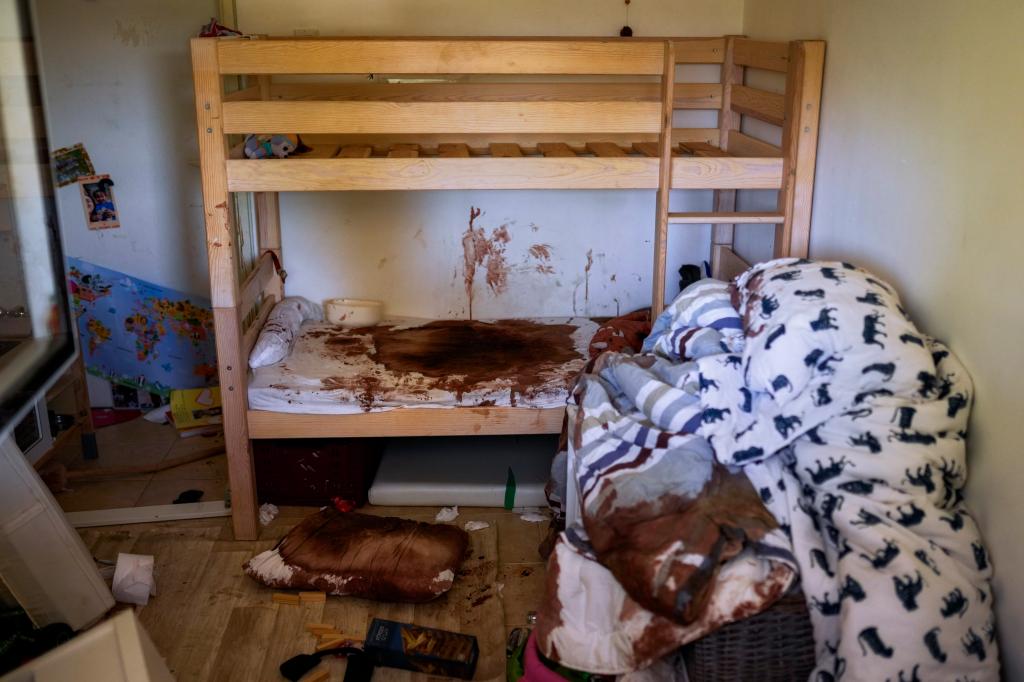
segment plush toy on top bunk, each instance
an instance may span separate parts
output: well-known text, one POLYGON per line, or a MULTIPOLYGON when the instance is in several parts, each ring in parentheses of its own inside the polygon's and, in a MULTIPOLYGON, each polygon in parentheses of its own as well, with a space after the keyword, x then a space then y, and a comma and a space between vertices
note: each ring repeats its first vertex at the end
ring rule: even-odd
POLYGON ((246 136, 243 149, 247 159, 283 158, 310 150, 310 148, 303 144, 301 138, 296 134, 250 134, 246 136))

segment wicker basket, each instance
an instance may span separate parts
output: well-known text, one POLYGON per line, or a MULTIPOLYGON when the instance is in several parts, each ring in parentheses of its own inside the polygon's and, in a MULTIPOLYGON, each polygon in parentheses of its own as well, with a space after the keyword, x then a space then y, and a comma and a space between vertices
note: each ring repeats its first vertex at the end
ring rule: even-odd
POLYGON ((786 682, 807 680, 815 664, 813 631, 803 593, 798 591, 792 591, 766 610, 749 618, 726 625, 713 633, 684 647, 683 653, 690 682, 786 682))

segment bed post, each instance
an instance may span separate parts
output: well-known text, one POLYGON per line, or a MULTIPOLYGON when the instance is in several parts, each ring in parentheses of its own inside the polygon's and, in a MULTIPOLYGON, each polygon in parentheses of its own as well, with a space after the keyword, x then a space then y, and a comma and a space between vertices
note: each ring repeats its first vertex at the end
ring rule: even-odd
POLYGON ((675 57, 673 41, 665 41, 664 50, 664 65, 661 83, 661 128, 659 140, 659 182, 656 200, 656 220, 654 246, 654 261, 652 283, 652 302, 651 317, 652 321, 662 312, 665 302, 669 203, 672 180, 672 142, 674 107, 675 57))
POLYGON ((226 144, 222 123, 222 81, 218 63, 217 38, 196 38, 191 40, 197 119, 197 133, 199 148, 208 257, 225 436, 225 446, 228 461, 234 533, 237 539, 256 539, 258 535, 255 482, 251 445, 247 427, 246 362, 242 355, 242 337, 237 260, 226 172, 226 144))
MULTIPOLYGON (((743 67, 734 63, 734 47, 736 36, 726 36, 725 47, 721 70, 722 98, 718 121, 719 135, 719 148, 728 154, 729 140, 729 131, 739 129, 740 115, 732 110, 732 89, 734 84, 743 85, 743 67)), ((711 255, 712 277, 722 278, 722 265, 719 254, 720 246, 732 248, 734 237, 734 224, 714 224, 712 228, 712 251, 711 255)), ((736 190, 731 189, 714 190, 714 212, 734 212, 736 203, 736 190)))
MULTIPOLYGON (((279 197, 279 192, 254 192, 255 214, 257 229, 257 243, 260 256, 268 251, 273 253, 279 266, 283 264, 282 260, 279 197)), ((284 271, 280 270, 278 278, 274 278, 272 288, 267 292, 276 296, 277 302, 284 298, 284 271)), ((269 100, 271 96, 271 76, 258 76, 258 85, 261 99, 269 100)))
POLYGON ((806 257, 808 253, 812 203, 825 46, 824 41, 793 41, 789 45, 782 146, 783 154, 783 185, 779 192, 778 209, 785 217, 785 222, 776 226, 774 245, 774 257, 806 257))

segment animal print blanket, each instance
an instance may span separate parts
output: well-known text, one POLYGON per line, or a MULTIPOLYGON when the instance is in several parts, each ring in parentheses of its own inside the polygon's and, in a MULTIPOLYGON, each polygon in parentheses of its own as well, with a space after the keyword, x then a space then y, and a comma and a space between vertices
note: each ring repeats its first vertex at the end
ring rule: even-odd
MULTIPOLYGON (((812 614, 818 657, 814 680, 997 680, 1000 672, 992 606, 991 567, 979 533, 960 496, 965 480, 965 436, 972 386, 964 367, 942 344, 921 334, 907 317, 892 287, 851 265, 786 259, 759 265, 739 277, 729 296, 723 284, 705 281, 687 289, 656 323, 641 355, 604 359, 604 368, 580 379, 571 413, 570 454, 584 527, 598 526, 616 513, 617 491, 601 489, 602 506, 594 495, 595 469, 606 476, 617 468, 640 472, 651 455, 643 445, 696 436, 708 444, 718 463, 743 469, 789 540, 779 547, 772 532, 743 548, 761 567, 787 564, 786 549, 792 551, 812 614), (644 439, 616 439, 624 430, 622 419, 634 421, 644 439)), ((592 544, 589 559, 570 527, 559 544, 548 589, 560 607, 538 642, 548 656, 566 652, 559 643, 579 638, 589 624, 566 599, 559 570, 570 555, 601 564, 607 581, 626 592, 621 611, 598 622, 629 621, 628 598, 651 605, 592 544)), ((618 640, 651 647, 649 631, 620 628, 618 640)), ((601 572, 574 559, 570 579, 601 572)), ((670 629, 658 642, 678 641, 693 634, 670 629)), ((720 567, 719 577, 742 559, 743 551, 720 567)), ((629 479, 633 500, 645 482, 629 479)), ((658 567, 664 556, 653 554, 647 560, 658 567)), ((622 657, 620 663, 640 664, 639 657, 622 657)), ((708 556, 694 556, 689 561, 704 564, 708 556)), ((652 591, 657 581, 638 589, 652 591)), ((660 482, 647 482, 659 493, 660 482)))

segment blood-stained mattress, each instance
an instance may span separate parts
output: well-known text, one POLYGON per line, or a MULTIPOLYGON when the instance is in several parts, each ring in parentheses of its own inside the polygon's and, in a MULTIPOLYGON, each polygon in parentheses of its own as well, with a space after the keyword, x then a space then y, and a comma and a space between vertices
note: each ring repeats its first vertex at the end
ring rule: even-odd
POLYGON ((304 322, 291 353, 282 362, 252 370, 248 392, 250 409, 307 414, 346 414, 412 407, 502 406, 507 407, 559 407, 564 405, 573 382, 589 357, 586 349, 599 326, 589 318, 560 318, 509 320, 450 320, 394 319, 372 327, 345 329, 323 322, 304 322))

